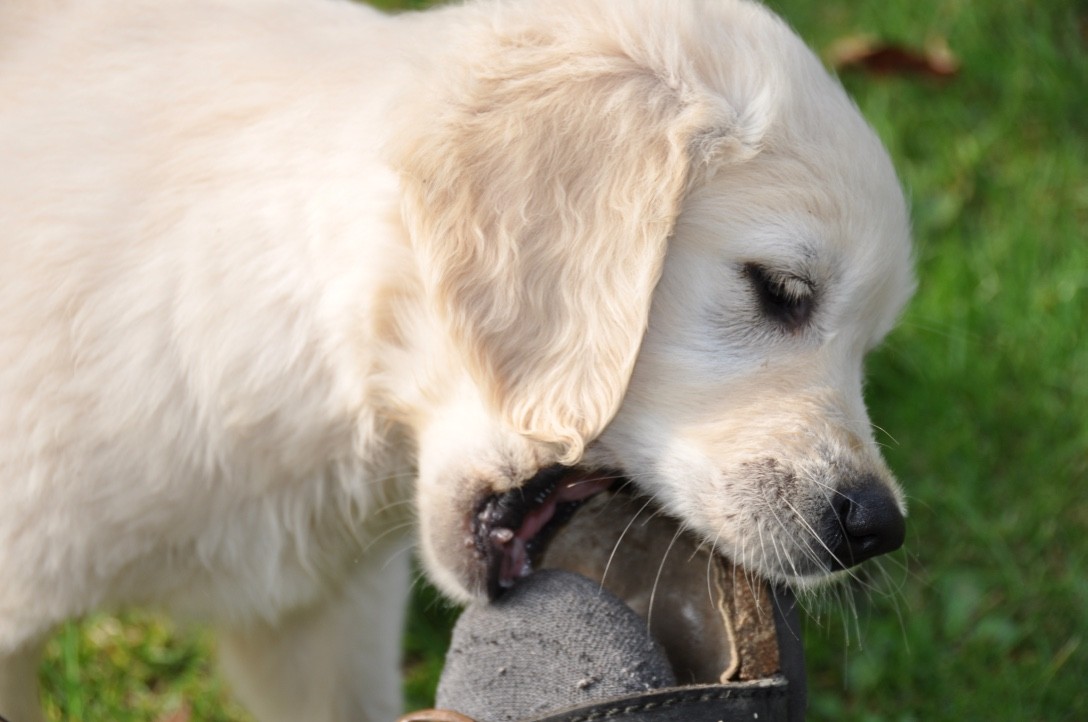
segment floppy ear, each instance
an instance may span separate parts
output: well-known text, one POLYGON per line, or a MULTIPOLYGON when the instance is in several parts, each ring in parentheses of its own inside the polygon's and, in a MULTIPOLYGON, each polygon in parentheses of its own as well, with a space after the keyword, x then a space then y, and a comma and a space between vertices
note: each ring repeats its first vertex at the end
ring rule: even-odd
POLYGON ((458 78, 426 118, 412 121, 417 130, 395 159, 402 177, 405 217, 429 296, 491 404, 514 429, 534 439, 559 445, 562 461, 572 462, 613 417, 624 395, 647 322, 652 292, 660 274, 667 243, 695 164, 708 162, 730 146, 731 123, 714 122, 715 112, 621 53, 573 54, 548 43, 512 42, 479 59, 458 78))

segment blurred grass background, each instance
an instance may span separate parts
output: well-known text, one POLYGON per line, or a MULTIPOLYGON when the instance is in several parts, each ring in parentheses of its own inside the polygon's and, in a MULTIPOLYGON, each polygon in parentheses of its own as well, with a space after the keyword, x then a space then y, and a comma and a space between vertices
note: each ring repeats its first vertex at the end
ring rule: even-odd
MULTIPOLYGON (((942 80, 911 73, 887 76, 843 69, 843 81, 886 141, 913 202, 920 284, 918 297, 884 348, 871 358, 868 400, 889 460, 911 497, 907 547, 883 563, 879 591, 858 588, 850 601, 813 602, 807 628, 811 720, 1088 720, 1088 134, 1088 5, 1079 0, 1040 1, 896 0, 870 4, 845 0, 772 0, 771 5, 815 48, 826 53, 840 39, 867 35, 913 48, 943 41, 959 61, 959 73, 942 80)), ((180 629, 168 620, 144 613, 92 618, 57 631, 41 673, 50 720, 126 721, 247 720, 214 672, 212 639, 204 630, 180 629)), ((407 690, 411 705, 429 704, 454 611, 422 587, 415 598, 406 644, 407 690)), ((427 4, 394 1, 379 4, 392 8, 427 4)))

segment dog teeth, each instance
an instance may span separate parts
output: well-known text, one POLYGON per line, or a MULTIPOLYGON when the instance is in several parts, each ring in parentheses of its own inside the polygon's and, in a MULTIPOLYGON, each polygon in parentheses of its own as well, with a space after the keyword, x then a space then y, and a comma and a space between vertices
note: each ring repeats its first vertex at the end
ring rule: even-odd
POLYGON ((491 541, 497 544, 507 544, 515 537, 515 532, 511 529, 503 527, 497 527, 499 528, 492 529, 489 534, 491 541))

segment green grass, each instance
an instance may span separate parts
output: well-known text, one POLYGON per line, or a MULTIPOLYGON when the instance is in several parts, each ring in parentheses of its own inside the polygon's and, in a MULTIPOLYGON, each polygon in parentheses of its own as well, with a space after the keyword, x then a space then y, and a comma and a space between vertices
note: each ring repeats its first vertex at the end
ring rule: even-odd
POLYGON ((47 719, 77 722, 183 722, 189 719, 204 722, 237 722, 250 719, 231 698, 215 670, 212 639, 204 630, 182 630, 169 620, 146 613, 131 613, 118 617, 98 615, 82 622, 65 625, 47 645, 41 677, 47 719))
MULTIPOLYGON (((911 45, 942 36, 963 63, 959 76, 943 82, 914 77, 877 78, 848 72, 843 80, 889 146, 912 198, 921 288, 902 325, 870 362, 869 402, 874 420, 886 431, 886 454, 909 493, 912 506, 907 548, 881 565, 887 576, 877 592, 859 588, 851 603, 814 603, 807 629, 812 720, 1088 720, 1088 43, 1088 9, 1080 2, 1006 0, 891 0, 874 4, 842 0, 776 0, 772 3, 817 50, 843 36, 864 33, 911 45)), ((162 720, 187 707, 195 720, 243 720, 212 670, 210 639, 201 631, 182 632, 156 617, 100 618, 61 630, 51 644, 42 675, 51 720, 162 720)), ((415 705, 429 702, 452 614, 426 590, 415 601, 407 643, 408 694, 415 705)))

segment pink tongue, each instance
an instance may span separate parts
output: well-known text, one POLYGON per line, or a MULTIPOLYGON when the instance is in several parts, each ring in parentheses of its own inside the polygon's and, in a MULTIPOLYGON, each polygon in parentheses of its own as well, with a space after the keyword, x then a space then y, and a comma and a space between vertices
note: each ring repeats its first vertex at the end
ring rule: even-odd
POLYGON ((559 503, 583 500, 608 488, 614 480, 613 478, 584 477, 574 476, 561 483, 541 505, 527 514, 521 525, 514 533, 513 538, 503 543, 503 558, 499 582, 505 587, 512 585, 515 580, 529 575, 533 571, 526 549, 526 543, 536 535, 552 518, 559 503))
POLYGON ((608 478, 574 477, 565 481, 553 491, 546 501, 538 507, 527 514, 516 533, 517 538, 527 541, 536 535, 551 519, 554 515, 557 504, 585 499, 608 488, 614 479, 608 478))

